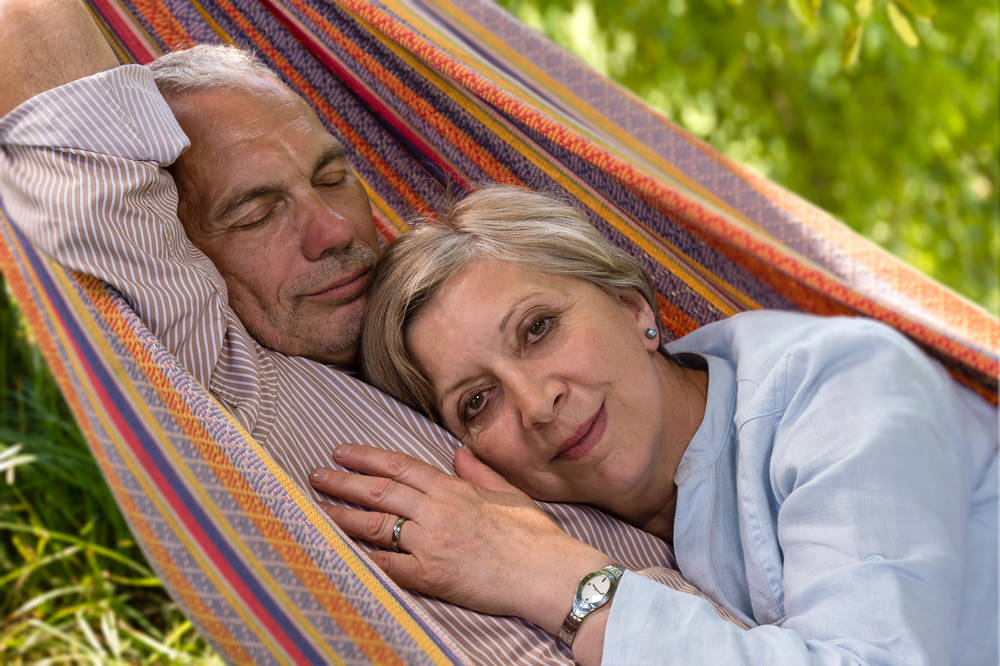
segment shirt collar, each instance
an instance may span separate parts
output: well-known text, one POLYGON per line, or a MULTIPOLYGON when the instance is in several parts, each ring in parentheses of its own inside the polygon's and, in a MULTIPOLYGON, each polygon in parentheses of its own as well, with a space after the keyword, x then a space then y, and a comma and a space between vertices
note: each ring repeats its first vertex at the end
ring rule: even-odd
POLYGON ((706 354, 700 354, 708 361, 708 386, 705 413, 702 423, 690 441, 675 475, 675 483, 679 485, 694 473, 714 463, 723 450, 732 433, 736 403, 736 390, 735 371, 732 365, 726 360, 706 354))

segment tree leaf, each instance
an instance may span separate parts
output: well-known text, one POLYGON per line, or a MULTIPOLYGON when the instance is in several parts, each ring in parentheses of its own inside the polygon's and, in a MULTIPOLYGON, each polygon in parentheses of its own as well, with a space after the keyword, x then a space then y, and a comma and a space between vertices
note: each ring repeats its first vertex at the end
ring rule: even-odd
POLYGON ((863 24, 852 24, 845 29, 844 36, 844 53, 842 63, 844 68, 848 69, 855 66, 859 60, 864 28, 863 24))
POLYGON ((920 18, 932 19, 936 14, 937 8, 931 0, 899 0, 900 4, 914 16, 920 18))
POLYGON ((865 21, 871 14, 873 4, 872 0, 857 0, 855 7, 856 13, 861 21, 865 21))
POLYGON ((805 25, 813 29, 817 29, 817 21, 819 9, 821 5, 821 0, 788 0, 789 7, 794 15, 805 25))
POLYGON ((919 46, 919 39, 910 22, 894 3, 890 1, 887 5, 887 12, 894 30, 903 42, 908 46, 912 48, 919 46))

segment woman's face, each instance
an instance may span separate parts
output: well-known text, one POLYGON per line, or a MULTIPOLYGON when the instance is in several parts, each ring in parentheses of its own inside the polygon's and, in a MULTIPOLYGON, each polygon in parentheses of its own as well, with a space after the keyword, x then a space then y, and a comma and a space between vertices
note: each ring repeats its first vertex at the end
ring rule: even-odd
POLYGON ((491 262, 466 269, 443 287, 409 329, 406 342, 416 365, 432 383, 444 424, 481 459, 530 496, 540 500, 585 502, 620 513, 653 494, 661 496, 674 481, 656 473, 663 468, 660 440, 664 417, 661 378, 668 361, 656 351, 659 339, 649 340, 643 333, 654 324, 654 314, 639 294, 624 302, 581 280, 528 271, 507 263, 491 262))

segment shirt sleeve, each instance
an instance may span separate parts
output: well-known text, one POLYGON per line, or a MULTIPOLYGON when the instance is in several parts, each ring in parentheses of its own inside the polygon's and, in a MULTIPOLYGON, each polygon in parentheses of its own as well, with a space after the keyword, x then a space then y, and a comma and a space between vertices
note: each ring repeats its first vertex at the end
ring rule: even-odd
POLYGON ((8 215, 40 249, 62 265, 100 278, 120 290, 146 325, 202 384, 209 387, 229 322, 225 284, 210 260, 190 243, 177 217, 177 190, 165 169, 189 146, 187 139, 144 66, 128 65, 76 81, 33 97, 0 120, 0 198, 8 215))
MULTIPOLYGON (((820 355, 807 348, 790 351, 776 375, 777 396, 784 407, 737 424, 741 449, 773 438, 773 451, 757 469, 740 468, 739 479, 742 507, 772 506, 774 512, 740 518, 743 549, 756 552, 762 563, 759 571, 774 573, 764 584, 784 608, 784 616, 769 624, 742 631, 719 618, 708 603, 628 573, 621 582, 607 624, 603 664, 807 664, 926 665, 952 663, 959 620, 970 508, 985 499, 996 523, 996 484, 987 470, 995 470, 996 442, 983 422, 968 424, 955 386, 946 373, 893 331, 869 324, 866 330, 836 330, 820 355), (754 486, 758 497, 749 500, 746 486, 754 486)), ((996 599, 982 618, 983 632, 996 632, 996 599)), ((996 528, 992 527, 992 570, 996 569, 996 528)), ((985 569, 984 585, 996 584, 996 572, 985 569)))

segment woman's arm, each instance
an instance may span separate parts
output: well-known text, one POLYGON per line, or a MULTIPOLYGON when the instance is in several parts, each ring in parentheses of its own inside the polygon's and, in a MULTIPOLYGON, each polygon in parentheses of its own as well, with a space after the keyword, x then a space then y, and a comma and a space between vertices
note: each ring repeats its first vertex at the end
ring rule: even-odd
MULTIPOLYGON (((522 617, 556 636, 574 598, 581 577, 612 562, 610 557, 562 532, 529 498, 479 461, 463 447, 456 452, 456 470, 461 478, 449 476, 404 454, 359 446, 341 446, 334 452, 338 463, 367 475, 345 473, 323 467, 313 474, 313 485, 322 492, 376 510, 367 512, 325 504, 326 513, 350 536, 389 547, 397 516, 409 519, 400 530, 399 547, 404 552, 376 551, 369 556, 398 584, 484 613, 522 617)), ((582 664, 600 664, 604 624, 607 606, 586 616, 573 645, 574 657, 582 664)))
MULTIPOLYGON (((943 370, 894 332, 869 324, 830 325, 824 346, 835 353, 819 355, 806 348, 791 351, 774 375, 772 407, 755 413, 737 412, 739 470, 737 475, 740 541, 727 560, 735 564, 743 557, 756 617, 774 624, 736 633, 696 601, 627 575, 611 610, 605 643, 605 665, 642 663, 707 664, 952 664, 958 647, 974 655, 973 641, 988 649, 965 663, 996 663, 997 635, 996 412, 950 380, 943 370), (986 563, 971 573, 962 568, 977 551, 986 563), (955 640, 961 618, 978 618, 979 623, 965 621, 962 642, 955 640), (983 517, 977 529, 970 520, 970 509, 983 517), (967 590, 985 589, 979 600, 967 590)), ((764 382, 755 376, 741 390, 764 392, 764 382)))

